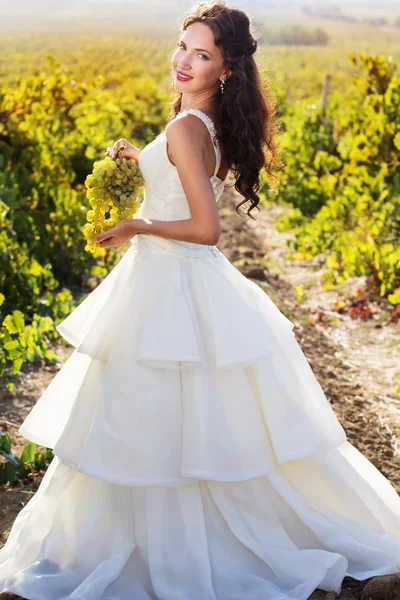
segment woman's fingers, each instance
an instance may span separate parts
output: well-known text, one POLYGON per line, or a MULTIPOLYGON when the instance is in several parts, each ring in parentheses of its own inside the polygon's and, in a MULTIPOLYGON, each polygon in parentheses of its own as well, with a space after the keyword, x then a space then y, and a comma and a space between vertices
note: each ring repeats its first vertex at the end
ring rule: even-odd
POLYGON ((108 147, 104 155, 109 156, 114 160, 117 158, 122 158, 124 157, 128 159, 135 158, 134 152, 135 148, 124 138, 121 138, 115 142, 113 147, 108 147))
POLYGON ((114 149, 115 155, 120 157, 121 159, 124 155, 123 152, 125 148, 126 148, 128 144, 127 140, 120 138, 114 145, 114 149), (120 147, 123 146, 123 147, 120 151, 120 147))

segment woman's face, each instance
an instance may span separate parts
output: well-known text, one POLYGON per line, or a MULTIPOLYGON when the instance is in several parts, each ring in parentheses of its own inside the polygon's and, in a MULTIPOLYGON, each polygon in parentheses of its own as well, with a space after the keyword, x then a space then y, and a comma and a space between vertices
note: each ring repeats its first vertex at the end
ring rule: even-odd
POLYGON ((215 88, 217 90, 220 83, 220 76, 225 80, 224 72, 222 51, 215 45, 212 31, 205 23, 195 22, 190 25, 180 36, 177 43, 177 48, 172 57, 172 65, 174 80, 174 86, 177 91, 187 93, 194 94, 215 88), (177 78, 177 70, 191 77, 190 79, 183 81, 177 78))

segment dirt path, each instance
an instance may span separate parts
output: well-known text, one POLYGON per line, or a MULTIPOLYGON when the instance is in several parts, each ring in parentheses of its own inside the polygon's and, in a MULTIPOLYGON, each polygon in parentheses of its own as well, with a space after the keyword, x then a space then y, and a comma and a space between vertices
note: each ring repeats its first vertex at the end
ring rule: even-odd
MULTIPOLYGON (((264 289, 281 310, 296 324, 295 330, 296 336, 315 374, 346 432, 349 439, 389 480, 400 493, 400 459, 398 446, 400 437, 400 398, 395 391, 400 344, 398 325, 386 323, 388 316, 384 309, 374 306, 374 319, 363 321, 335 313, 333 304, 339 299, 346 301, 363 281, 354 279, 337 289, 328 292, 321 290, 320 281, 322 270, 318 260, 307 263, 285 259, 287 234, 278 233, 272 223, 285 210, 280 206, 263 207, 260 213, 253 211, 256 222, 238 217, 234 209, 240 199, 234 191, 226 191, 219 203, 223 231, 218 246, 234 265, 264 289), (301 283, 304 287, 304 299, 299 303, 295 289, 301 283)), ((16 378, 16 391, 10 392, 0 388, 0 428, 8 431, 13 443, 13 452, 18 455, 27 441, 17 434, 17 429, 57 372, 56 368, 24 365, 21 375, 16 378)), ((40 485, 43 473, 39 473, 21 488, 6 486, 0 487, 0 547, 6 541, 15 517, 40 485)), ((400 586, 398 596, 390 593, 400 582, 396 575, 369 579, 369 586, 381 585, 388 591, 385 597, 372 589, 368 592, 370 597, 400 600, 400 586)), ((345 578, 340 599, 349 600, 360 598, 366 583, 345 578)), ((67 360, 73 348, 60 343, 51 347, 62 360, 67 360)), ((317 590, 310 598, 314 600, 334 600, 336 596, 317 590)), ((17 596, 0 593, 1 600, 17 600, 17 596)))
POLYGON ((275 205, 263 208, 256 216, 257 222, 247 221, 244 227, 240 216, 232 222, 232 217, 227 214, 225 219, 224 244, 236 249, 232 255, 234 264, 248 277, 253 277, 283 312, 295 323, 296 336, 315 374, 346 432, 349 440, 356 447, 389 479, 400 494, 400 396, 395 393, 400 362, 400 343, 399 324, 389 323, 389 314, 385 301, 369 307, 374 317, 366 320, 339 313, 335 310, 335 303, 340 299, 350 306, 355 298, 354 292, 363 286, 363 278, 353 278, 333 290, 327 291, 321 289, 321 277, 323 270, 320 257, 313 262, 285 259, 288 250, 285 239, 291 234, 278 233, 274 225, 275 220, 286 211, 283 207, 275 205), (299 284, 303 284, 304 295, 300 304, 295 289, 299 284))

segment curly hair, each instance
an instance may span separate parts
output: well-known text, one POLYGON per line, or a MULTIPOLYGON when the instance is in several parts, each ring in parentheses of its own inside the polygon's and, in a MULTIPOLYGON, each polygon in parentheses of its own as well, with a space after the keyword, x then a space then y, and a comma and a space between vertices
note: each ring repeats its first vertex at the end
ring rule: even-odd
MULTIPOLYGON (((181 26, 183 32, 194 22, 201 22, 209 26, 213 33, 215 45, 221 49, 225 65, 231 70, 231 75, 225 82, 224 93, 218 92, 219 137, 221 149, 235 178, 234 188, 245 198, 236 207, 236 212, 241 216, 238 208, 247 203, 247 215, 254 219, 250 213, 256 206, 259 211, 260 170, 264 168, 268 175, 275 177, 272 168, 278 160, 278 150, 275 141, 275 135, 281 132, 276 117, 276 107, 270 96, 270 89, 267 79, 263 82, 257 65, 253 57, 258 45, 248 15, 241 9, 228 7, 224 0, 209 0, 195 5, 189 10, 181 26)), ((178 96, 171 102, 170 121, 181 111, 182 93, 178 92, 178 96)))

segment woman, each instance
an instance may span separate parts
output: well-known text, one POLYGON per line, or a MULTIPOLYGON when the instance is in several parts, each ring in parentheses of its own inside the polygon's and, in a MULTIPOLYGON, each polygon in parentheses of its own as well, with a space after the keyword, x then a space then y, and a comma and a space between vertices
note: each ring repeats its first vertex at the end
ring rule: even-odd
MULTIPOLYGON (((175 600, 179 598, 194 600, 306 600, 315 589, 339 592, 346 574, 358 579, 400 571, 400 499, 387 479, 349 442, 293 334, 293 325, 256 284, 245 278, 216 247, 220 233, 217 205, 230 167, 237 177, 236 187, 253 208, 257 203, 258 170, 263 166, 262 143, 267 143, 273 158, 271 111, 261 89, 253 56, 256 46, 247 14, 220 1, 199 4, 187 15, 172 63, 174 83, 179 96, 167 129, 141 151, 124 141, 123 155, 137 157, 145 180, 145 198, 138 216, 97 237, 100 246, 120 246, 131 240, 131 246, 108 276, 56 329, 76 348, 18 430, 29 440, 54 449, 55 456, 36 493, 17 516, 6 544, 0 551, 0 591, 12 592, 32 600, 175 600)), ((121 139, 106 153, 114 155, 121 139)))

